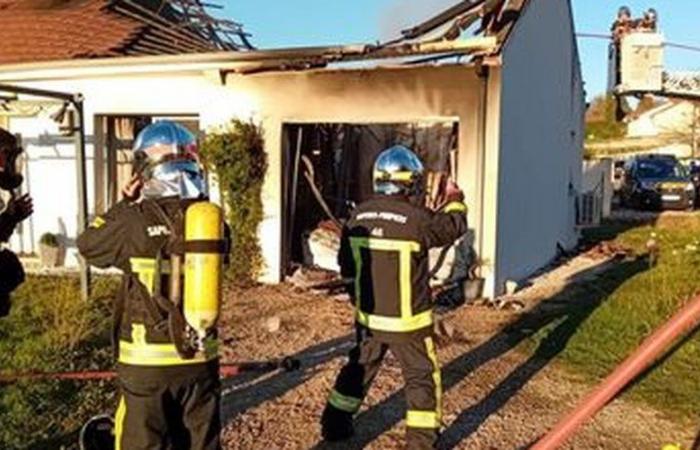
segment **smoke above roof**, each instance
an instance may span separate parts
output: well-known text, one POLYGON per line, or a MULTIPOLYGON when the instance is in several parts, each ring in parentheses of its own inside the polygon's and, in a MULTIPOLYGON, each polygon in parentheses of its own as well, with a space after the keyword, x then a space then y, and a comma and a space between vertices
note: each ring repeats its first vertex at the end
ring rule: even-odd
POLYGON ((408 28, 433 16, 437 13, 459 3, 459 0, 392 0, 383 10, 379 18, 379 39, 383 41, 391 39, 400 36, 401 30, 408 28))

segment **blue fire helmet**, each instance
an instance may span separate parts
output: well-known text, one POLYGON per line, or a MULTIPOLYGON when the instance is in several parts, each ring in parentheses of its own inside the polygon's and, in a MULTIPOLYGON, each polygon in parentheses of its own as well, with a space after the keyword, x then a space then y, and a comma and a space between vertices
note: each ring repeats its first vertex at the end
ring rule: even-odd
POLYGON ((182 198, 196 198, 206 195, 206 185, 203 172, 198 159, 197 140, 191 132, 181 125, 171 121, 165 120, 150 124, 140 132, 134 144, 134 171, 140 175, 144 183, 143 194, 146 198, 156 198, 178 196, 182 198))
POLYGON ((424 167, 421 161, 416 154, 409 149, 400 145, 396 145, 380 153, 375 162, 373 174, 374 192, 381 195, 405 195, 410 196, 419 194, 422 190, 422 186, 424 167))

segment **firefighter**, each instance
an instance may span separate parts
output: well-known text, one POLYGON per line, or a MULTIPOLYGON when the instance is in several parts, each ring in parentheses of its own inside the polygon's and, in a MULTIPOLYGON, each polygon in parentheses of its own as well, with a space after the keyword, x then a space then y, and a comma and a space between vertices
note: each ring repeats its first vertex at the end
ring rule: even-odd
POLYGON ((653 8, 649 8, 644 14, 642 19, 640 20, 638 28, 639 31, 648 32, 657 32, 657 26, 658 16, 656 10, 653 8))
POLYGON ((117 370, 121 396, 115 418, 115 446, 117 450, 144 449, 219 449, 220 420, 219 415, 220 391, 216 328, 217 295, 220 288, 220 255, 225 253, 225 239, 196 236, 194 241, 189 241, 192 230, 212 228, 219 237, 223 232, 221 218, 215 214, 207 216, 206 211, 215 211, 217 207, 206 201, 205 178, 198 160, 196 139, 187 129, 169 120, 148 125, 138 136, 134 145, 134 176, 123 192, 125 198, 91 224, 78 240, 78 248, 89 263, 100 268, 115 267, 123 272, 123 286, 115 305, 114 339, 118 362, 117 370), (209 302, 200 312, 192 311, 203 301, 209 302), (198 271, 188 285, 189 270, 198 271), (180 272, 184 272, 184 288, 181 283, 180 272), (191 261, 189 252, 199 255, 191 261), (191 217, 195 210, 201 217, 191 217))
POLYGON ((626 6, 621 6, 618 11, 617 17, 612 26, 611 29, 613 35, 613 39, 615 43, 619 44, 623 36, 624 36, 634 30, 638 23, 632 18, 632 14, 630 8, 626 6))
MULTIPOLYGON (((8 249, 0 249, 0 317, 5 317, 10 313, 11 305, 11 293, 21 285, 25 279, 25 273, 22 265, 19 259, 15 253, 8 249)), ((8 203, 6 208, 0 215, 0 243, 4 243, 8 241, 17 225, 31 215, 33 211, 33 205, 31 199, 27 194, 19 197, 11 199, 8 203)))
MULTIPOLYGON (((0 190, 12 193, 10 200, 0 207, 5 209, 0 214, 0 243, 5 243, 9 240, 17 225, 30 216, 33 212, 33 202, 29 195, 14 196, 13 192, 22 185, 23 178, 16 164, 17 158, 22 151, 17 138, 12 134, 0 128, 0 190)), ((10 249, 0 249, 0 318, 9 315, 11 305, 10 294, 24 282, 25 274, 19 258, 10 249)))
POLYGON ((399 360, 403 372, 408 409, 406 417, 408 449, 433 448, 441 423, 441 376, 434 345, 432 307, 428 276, 428 249, 451 244, 467 231, 466 209, 461 191, 451 182, 446 191, 447 202, 440 212, 434 212, 422 206, 423 165, 417 156, 405 146, 394 146, 382 152, 375 162, 373 175, 375 196, 357 207, 343 229, 338 259, 343 277, 354 279, 354 283, 350 291, 355 303, 357 345, 350 351, 348 363, 341 369, 321 418, 322 434, 327 441, 348 439, 353 433, 353 415, 358 411, 388 349, 399 360))

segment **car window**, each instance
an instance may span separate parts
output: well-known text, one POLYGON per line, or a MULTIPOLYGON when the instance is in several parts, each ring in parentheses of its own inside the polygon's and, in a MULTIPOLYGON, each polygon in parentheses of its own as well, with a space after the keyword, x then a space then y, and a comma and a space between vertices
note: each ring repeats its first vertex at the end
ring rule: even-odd
POLYGON ((637 172, 639 177, 644 178, 683 178, 687 177, 687 171, 682 165, 674 161, 639 161, 637 165, 637 172))

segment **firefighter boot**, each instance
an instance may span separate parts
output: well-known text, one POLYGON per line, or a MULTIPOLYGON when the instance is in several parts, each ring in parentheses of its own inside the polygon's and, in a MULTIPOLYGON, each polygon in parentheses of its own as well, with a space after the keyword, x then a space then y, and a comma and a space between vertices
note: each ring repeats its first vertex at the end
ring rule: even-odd
POLYGON ((353 419, 353 415, 348 412, 342 411, 329 404, 325 408, 321 417, 322 435, 325 440, 331 442, 346 440, 354 434, 353 419))

